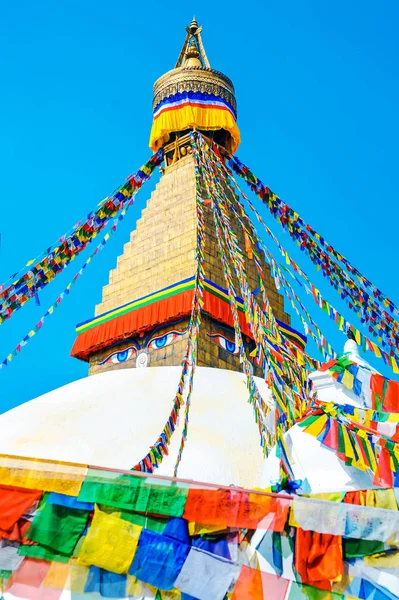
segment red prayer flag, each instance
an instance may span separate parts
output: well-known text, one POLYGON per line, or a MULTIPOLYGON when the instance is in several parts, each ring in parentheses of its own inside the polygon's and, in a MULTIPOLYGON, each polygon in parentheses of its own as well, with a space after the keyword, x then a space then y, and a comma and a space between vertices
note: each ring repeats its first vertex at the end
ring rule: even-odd
POLYGON ((239 578, 235 586, 232 596, 232 600, 262 600, 269 598, 275 600, 284 600, 290 582, 275 575, 270 574, 245 566, 243 566, 240 572, 239 578))
POLYGON ((290 503, 290 499, 279 498, 255 493, 241 492, 234 490, 213 490, 189 489, 183 516, 186 520, 203 524, 218 525, 222 528, 226 526, 252 529, 260 528, 278 531, 283 531, 286 522, 290 503))
POLYGON ((321 589, 327 590, 331 590, 331 582, 344 573, 343 563, 342 538, 343 537, 303 530, 297 527, 295 542, 295 568, 300 576, 302 583, 312 585, 321 589))
POLYGON ((8 486, 0 486, 0 529, 5 530, 9 530, 36 501, 40 499, 43 493, 42 491, 30 490, 8 486))
POLYGON ((58 590, 42 586, 50 566, 50 562, 31 558, 25 558, 18 568, 15 570, 9 580, 5 591, 10 593, 17 597, 32 600, 59 600, 63 590, 58 590))
POLYGON ((378 460, 377 469, 373 481, 373 485, 377 485, 386 488, 393 488, 393 477, 392 470, 390 464, 391 461, 390 454, 387 448, 383 447, 380 452, 380 455, 378 460))

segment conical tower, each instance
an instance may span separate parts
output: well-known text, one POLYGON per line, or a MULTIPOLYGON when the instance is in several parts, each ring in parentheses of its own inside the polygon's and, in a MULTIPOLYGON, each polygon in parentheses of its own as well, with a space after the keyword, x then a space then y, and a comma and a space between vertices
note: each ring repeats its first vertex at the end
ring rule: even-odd
MULTIPOLYGON (((120 368, 180 365, 187 342, 186 338, 195 281, 197 234, 196 184, 190 136, 190 131, 196 130, 230 151, 236 149, 240 138, 236 120, 236 103, 233 84, 225 75, 211 68, 202 43, 201 30, 195 19, 186 29, 187 35, 175 68, 159 78, 154 84, 153 121, 149 146, 154 150, 164 147, 165 163, 161 177, 124 249, 109 277, 109 282, 103 289, 101 304, 96 306, 95 317, 77 326, 78 336, 71 354, 90 363, 90 374, 120 368)), ((204 202, 205 250, 204 254, 205 290, 203 317, 198 343, 197 365, 236 370, 242 370, 237 354, 233 326, 211 207, 204 202)), ((268 298, 282 330, 292 334, 289 315, 284 312, 283 298, 277 291, 268 265, 263 262, 268 298)), ((253 257, 241 229, 237 226, 235 231, 241 247, 245 249, 245 266, 251 291, 257 291, 259 281, 253 257)), ((253 343, 249 335, 244 339, 250 350, 253 343)))

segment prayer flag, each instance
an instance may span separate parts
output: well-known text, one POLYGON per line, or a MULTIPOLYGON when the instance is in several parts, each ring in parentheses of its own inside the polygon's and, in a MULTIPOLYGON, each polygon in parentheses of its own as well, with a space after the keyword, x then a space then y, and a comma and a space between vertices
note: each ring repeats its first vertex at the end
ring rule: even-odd
POLYGON ((268 599, 279 600, 284 600, 290 582, 280 577, 251 568, 247 566, 242 566, 238 580, 234 588, 232 596, 232 600, 264 600, 268 599))
POLYGON ((18 520, 34 503, 40 499, 42 495, 42 491, 20 489, 10 486, 0 486, 0 529, 7 530, 11 528, 18 520))
POLYGON ((102 597, 111 598, 126 598, 127 577, 126 575, 114 573, 94 566, 92 566, 89 572, 86 585, 84 591, 87 594, 98 592, 102 597))
POLYGON ((127 573, 134 557, 142 528, 139 526, 96 509, 93 519, 88 532, 83 542, 78 554, 78 564, 85 566, 96 566, 120 574, 127 573))
POLYGON ((129 571, 130 575, 137 577, 138 579, 163 590, 170 590, 174 588, 176 580, 184 564, 190 550, 189 546, 167 537, 156 534, 143 528, 139 541, 136 553, 129 571))
POLYGON ((37 513, 27 533, 27 538, 62 554, 71 555, 77 542, 85 527, 88 517, 88 512, 76 509, 72 509, 62 506, 55 505, 44 502, 37 513))
POLYGON ((232 583, 238 576, 240 569, 240 565, 220 557, 215 556, 192 547, 177 579, 175 585, 177 589, 199 600, 223 600, 232 583))

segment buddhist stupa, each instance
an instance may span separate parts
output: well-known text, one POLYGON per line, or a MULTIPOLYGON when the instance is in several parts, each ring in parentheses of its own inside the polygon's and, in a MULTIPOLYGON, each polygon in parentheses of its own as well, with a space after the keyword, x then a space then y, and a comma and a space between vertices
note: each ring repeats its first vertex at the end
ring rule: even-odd
MULTIPOLYGON (((19 406, 0 416, 3 434, 0 439, 0 453, 89 464, 129 470, 145 456, 165 423, 181 372, 194 290, 198 236, 194 163, 189 131, 197 130, 229 151, 235 151, 240 141, 234 85, 227 76, 211 68, 201 38, 202 29, 193 18, 174 69, 161 76, 154 84, 153 121, 149 145, 155 151, 163 147, 165 160, 160 181, 149 199, 102 292, 102 300, 95 308, 95 316, 79 322, 71 355, 88 363, 89 376, 64 386, 19 406)), ((197 362, 191 408, 189 436, 178 471, 181 477, 214 483, 246 487, 269 486, 278 479, 278 460, 273 452, 266 461, 259 444, 257 426, 247 399, 246 381, 238 353, 223 268, 218 249, 211 207, 204 205, 205 246, 204 253, 205 290, 202 322, 199 334, 197 362)), ((295 445, 309 456, 308 469, 300 477, 312 480, 312 473, 328 473, 326 480, 317 476, 317 490, 340 487, 353 489, 366 479, 358 474, 342 478, 342 467, 326 449, 296 426, 290 434, 299 437, 295 445), (331 476, 335 464, 341 480, 331 476)), ((290 316, 285 312, 283 296, 278 292, 268 264, 262 257, 262 266, 267 282, 267 294, 282 335, 301 348, 305 347, 306 337, 290 326, 290 316)), ((159 474, 172 476, 183 426, 179 421, 167 455, 158 469, 159 474)), ((270 430, 274 430, 275 412, 271 395, 258 364, 251 358, 257 386, 270 410, 268 418, 270 430)), ((245 267, 251 289, 256 291, 259 279, 250 251, 245 253, 245 267)), ((255 347, 248 326, 242 319, 245 344, 249 351, 255 347)), ((246 248, 247 242, 236 222, 235 232, 241 245, 246 248)), ((344 389, 340 402, 345 402, 348 394, 344 389)), ((325 394, 331 399, 332 383, 325 394)))
MULTIPOLYGON (((236 150, 240 140, 233 83, 225 75, 211 68, 203 47, 200 27, 193 19, 175 68, 160 77, 154 84, 153 123, 150 138, 151 149, 164 148, 165 162, 162 175, 113 270, 92 318, 87 318, 77 325, 77 338, 72 349, 73 356, 88 363, 89 377, 71 383, 15 408, 0 417, 3 434, 0 440, 0 453, 86 463, 129 470, 144 457, 165 423, 179 380, 193 295, 197 242, 196 191, 193 159, 188 133, 195 128, 231 150, 236 150)), ((206 243, 204 261, 205 278, 204 311, 200 334, 190 422, 190 431, 179 471, 179 476, 222 484, 252 487, 259 484, 263 460, 256 424, 247 401, 247 391, 237 350, 225 283, 210 208, 205 206, 206 243)), ((284 309, 283 297, 277 292, 268 264, 263 263, 268 283, 267 293, 283 333, 302 346, 307 338, 290 327, 290 318, 284 309)), ((160 474, 172 475, 181 431, 180 423, 168 453, 159 470, 160 474)), ((258 286, 255 265, 247 254, 246 267, 252 291, 258 286)), ((266 402, 270 397, 264 380, 255 378, 266 402)), ((247 335, 246 344, 250 347, 253 341, 247 335)), ((255 374, 262 374, 255 364, 255 374)))

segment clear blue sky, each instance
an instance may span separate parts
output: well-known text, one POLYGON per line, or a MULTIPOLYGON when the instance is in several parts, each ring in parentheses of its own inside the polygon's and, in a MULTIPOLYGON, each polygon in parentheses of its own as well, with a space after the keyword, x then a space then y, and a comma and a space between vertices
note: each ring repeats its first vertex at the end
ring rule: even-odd
MULTIPOLYGON (((398 196, 397 183, 399 125, 398 106, 398 34, 399 7, 398 2, 362 0, 261 2, 157 2, 70 0, 4 3, 0 22, 1 78, 0 111, 0 178, 2 207, 1 216, 0 281, 54 241, 151 155, 147 146, 151 122, 152 85, 155 79, 174 65, 184 39, 184 28, 195 13, 204 30, 203 39, 212 66, 230 76, 236 86, 242 142, 238 154, 244 162, 398 304, 399 298, 397 259, 398 196)), ((0 371, 0 411, 4 410, 87 374, 87 365, 69 357, 76 323, 91 317, 102 290, 153 186, 148 183, 117 235, 91 265, 60 308, 7 368, 0 371)), ((79 268, 76 261, 40 295, 42 307, 30 303, 0 328, 1 361, 38 320, 79 268)), ((339 349, 344 337, 333 332, 316 308, 316 315, 339 349)), ((349 316, 332 290, 324 286, 330 299, 349 316)), ((306 258, 300 262, 309 274, 315 271, 306 258)), ((281 239, 289 250, 294 246, 285 234, 281 239)))

